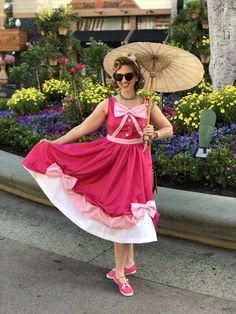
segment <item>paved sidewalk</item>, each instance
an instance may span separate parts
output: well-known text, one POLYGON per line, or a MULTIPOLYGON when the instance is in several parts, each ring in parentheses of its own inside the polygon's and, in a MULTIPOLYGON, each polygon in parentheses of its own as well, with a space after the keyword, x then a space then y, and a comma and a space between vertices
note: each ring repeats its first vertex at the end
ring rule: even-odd
MULTIPOLYGON (((18 263, 11 265, 17 269, 24 268, 19 274, 15 272, 11 282, 4 284, 13 271, 6 272, 7 264, 3 270, 1 263, 1 276, 6 279, 0 279, 0 296, 7 287, 14 288, 14 278, 18 283, 23 273, 22 287, 27 286, 29 290, 31 280, 33 286, 37 287, 38 276, 47 276, 42 274, 37 275, 40 267, 50 274, 51 268, 47 268, 49 252, 62 256, 53 258, 60 261, 63 256, 72 259, 76 265, 86 265, 87 269, 81 268, 82 277, 86 272, 88 284, 92 282, 101 288, 101 293, 108 288, 118 303, 117 291, 112 283, 106 283, 105 274, 107 270, 113 267, 114 260, 112 243, 93 236, 83 231, 70 221, 55 208, 35 203, 15 196, 0 190, 0 234, 3 239, 0 243, 0 263, 8 262, 10 268, 10 263, 15 261, 18 263), (9 245, 4 242, 7 238, 16 241, 11 252, 6 251, 9 245), (28 249, 35 247, 36 258, 34 259, 28 249), (47 252, 46 257, 41 260, 38 256, 47 252), (32 276, 34 271, 36 277, 32 276)), ((136 301, 140 299, 140 309, 145 302, 145 295, 151 293, 147 299, 157 305, 163 301, 163 309, 161 313, 180 314, 184 313, 178 299, 183 303, 185 298, 189 299, 183 309, 188 313, 233 313, 229 309, 236 304, 228 301, 236 302, 236 251, 194 243, 190 241, 158 236, 159 242, 147 244, 135 245, 135 257, 138 268, 138 272, 132 282, 134 284, 136 301), (198 304, 208 311, 198 312, 198 304), (169 312, 164 311, 167 306, 171 306, 169 312), (170 287, 169 295, 165 295, 170 287), (221 311, 223 307, 228 311, 221 311), (173 310, 176 305, 178 310, 173 310), (208 310, 211 305, 212 311, 208 310)), ((78 289, 83 289, 84 281, 75 282, 69 278, 65 280, 66 287, 78 285, 78 289)), ((56 284, 52 276, 45 284, 54 289, 56 284)), ((102 305, 109 312, 107 301, 102 293, 101 298, 107 303, 102 305)), ((67 270, 72 266, 72 273, 78 278, 74 269, 70 261, 67 270)), ((60 262, 54 262, 55 269, 60 268, 60 262)), ((58 299, 49 290, 45 288, 51 297, 58 299)), ((91 297, 96 294, 92 288, 91 297)), ((62 297, 66 299, 66 291, 62 297)), ((27 297, 32 298, 32 293, 27 297)), ((22 295, 23 301, 26 297, 22 295)), ((61 285, 58 289, 62 289, 61 285)))
POLYGON ((113 281, 108 280, 104 276, 106 269, 73 259, 65 257, 2 237, 0 237, 1 266, 0 279, 0 314, 100 314, 132 313, 163 314, 232 314, 236 312, 236 303, 222 299, 196 293, 175 288, 152 281, 143 279, 137 277, 131 278, 135 291, 135 295, 131 298, 123 297, 117 292, 117 288, 113 281))

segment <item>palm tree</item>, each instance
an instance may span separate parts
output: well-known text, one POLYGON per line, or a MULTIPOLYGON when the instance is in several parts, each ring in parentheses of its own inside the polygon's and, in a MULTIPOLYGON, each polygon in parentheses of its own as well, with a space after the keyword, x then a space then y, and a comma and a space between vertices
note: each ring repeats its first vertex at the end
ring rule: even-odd
POLYGON ((236 43, 236 7, 235 0, 207 0, 208 11, 209 27, 209 32, 211 48, 211 59, 210 63, 209 68, 210 75, 213 83, 213 90, 220 89, 222 85, 233 84, 236 79, 236 55, 235 51, 236 43))

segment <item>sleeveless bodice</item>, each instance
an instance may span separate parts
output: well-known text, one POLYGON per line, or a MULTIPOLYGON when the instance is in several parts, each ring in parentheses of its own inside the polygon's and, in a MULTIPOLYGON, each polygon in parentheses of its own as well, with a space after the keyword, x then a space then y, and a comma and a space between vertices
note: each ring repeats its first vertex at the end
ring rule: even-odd
POLYGON ((143 130, 147 120, 146 117, 146 108, 145 104, 141 104, 129 109, 125 106, 118 102, 117 103, 113 97, 109 99, 108 115, 107 124, 107 130, 108 138, 111 137, 119 139, 133 140, 138 138, 139 142, 143 137, 143 130))

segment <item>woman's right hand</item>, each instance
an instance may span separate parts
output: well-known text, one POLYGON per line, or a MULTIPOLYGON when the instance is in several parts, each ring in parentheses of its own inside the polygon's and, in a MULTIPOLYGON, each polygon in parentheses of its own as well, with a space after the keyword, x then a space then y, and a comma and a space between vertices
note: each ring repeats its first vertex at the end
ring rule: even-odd
POLYGON ((52 142, 50 143, 54 142, 46 139, 42 139, 38 142, 40 143, 45 142, 52 142))

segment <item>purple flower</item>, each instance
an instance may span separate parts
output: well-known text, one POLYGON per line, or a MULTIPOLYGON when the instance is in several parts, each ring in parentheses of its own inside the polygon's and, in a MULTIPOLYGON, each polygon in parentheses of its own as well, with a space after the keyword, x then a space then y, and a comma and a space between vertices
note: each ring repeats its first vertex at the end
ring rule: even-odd
POLYGON ((7 110, 0 111, 0 118, 13 116, 13 112, 12 114, 11 110, 7 109, 7 110))
MULTIPOLYGON (((162 153, 166 154, 170 158, 174 158, 177 154, 183 153, 188 156, 195 156, 197 151, 199 147, 198 135, 198 131, 195 131, 189 134, 184 134, 180 136, 174 135, 170 138, 161 140, 157 142, 153 142, 153 146, 152 148, 154 153, 153 158, 157 155, 162 153)), ((232 124, 215 130, 213 134, 211 142, 210 147, 217 147, 221 145, 225 146, 227 144, 232 154, 234 154, 236 147, 235 141, 236 129, 236 124, 232 124)))
POLYGON ((49 136, 58 135, 63 135, 71 129, 71 126, 67 123, 66 118, 66 117, 60 110, 44 109, 36 115, 37 114, 31 114, 23 116, 16 117, 15 120, 22 126, 30 130, 40 134, 49 136))

